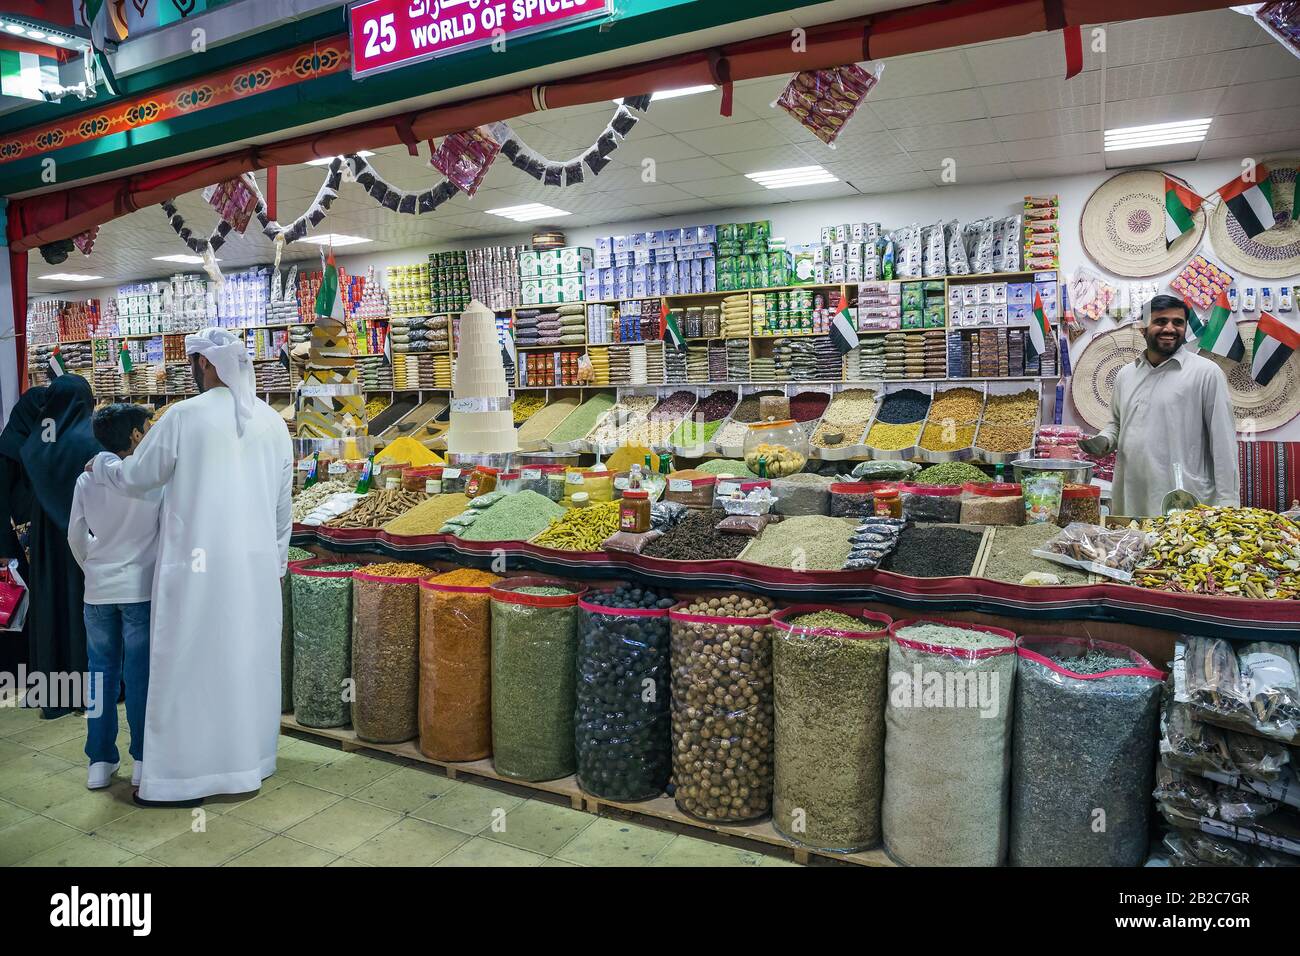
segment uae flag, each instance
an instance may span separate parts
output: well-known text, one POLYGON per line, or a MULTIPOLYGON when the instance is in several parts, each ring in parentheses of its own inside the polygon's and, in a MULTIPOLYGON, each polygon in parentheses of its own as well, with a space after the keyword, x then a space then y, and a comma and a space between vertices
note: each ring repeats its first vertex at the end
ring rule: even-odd
POLYGON ((1198 341, 1205 329, 1205 324, 1196 311, 1192 303, 1183 296, 1183 302, 1187 312, 1187 320, 1185 334, 1185 339, 1188 343, 1198 341))
POLYGON ((852 318, 849 313, 848 296, 841 297, 840 308, 832 321, 830 329, 830 337, 832 343, 841 355, 845 354, 859 346, 859 338, 852 318))
POLYGON ((120 373, 124 376, 129 374, 133 369, 133 364, 128 350, 124 342, 119 349, 117 366, 120 373))
POLYGON ((60 86, 58 61, 34 53, 0 49, 0 94, 32 100, 44 101, 41 88, 56 89, 60 86))
POLYGON ((1028 327, 1030 343, 1036 355, 1044 355, 1047 349, 1046 345, 1051 335, 1051 329, 1050 322, 1046 316, 1040 293, 1035 291, 1033 316, 1028 327))
POLYGON ((1270 172, 1264 165, 1256 165, 1251 172, 1244 173, 1217 191, 1248 237, 1253 237, 1273 227, 1272 188, 1269 180, 1270 172))
POLYGON ((1221 291, 1215 302, 1204 329, 1199 339, 1199 347, 1203 350, 1225 357, 1231 361, 1240 362, 1244 356, 1244 344, 1241 339, 1234 316, 1229 304, 1226 291, 1221 291))
POLYGON ((1269 313, 1261 312, 1253 343, 1252 378, 1262 386, 1267 385, 1286 362, 1300 347, 1300 332, 1277 319, 1269 313))
POLYGON ((55 378, 66 373, 66 362, 61 352, 60 346, 56 345, 49 358, 49 366, 55 378))
POLYGON ((390 367, 393 363, 393 355, 391 337, 391 327, 386 327, 384 334, 383 356, 390 367))
POLYGON ((314 305, 314 314, 323 317, 330 317, 342 323, 343 317, 342 303, 339 294, 339 274, 332 250, 331 248, 324 262, 322 279, 314 305))
POLYGON ((1189 190, 1186 186, 1170 177, 1165 175, 1165 219, 1167 248, 1184 234, 1193 228, 1195 221, 1195 215, 1203 202, 1202 198, 1189 190))
POLYGON ((664 342, 675 350, 684 353, 688 348, 682 335, 675 316, 665 302, 661 307, 660 325, 661 337, 664 342))

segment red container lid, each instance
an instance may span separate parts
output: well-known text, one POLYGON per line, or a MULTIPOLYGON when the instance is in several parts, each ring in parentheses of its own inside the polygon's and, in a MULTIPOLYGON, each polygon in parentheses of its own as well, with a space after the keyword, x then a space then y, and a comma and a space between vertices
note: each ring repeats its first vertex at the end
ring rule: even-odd
POLYGON ((484 474, 495 475, 499 475, 502 469, 485 466, 478 466, 477 470, 484 474))
POLYGON ((1007 483, 969 482, 962 485, 962 490, 967 493, 979 496, 1002 497, 1010 497, 1022 494, 1021 484, 1015 483, 1007 483))
POLYGON ((1062 495, 1063 499, 1068 498, 1074 499, 1081 498, 1088 498, 1092 497, 1099 498, 1101 490, 1099 486, 1089 485, 1070 488, 1070 487, 1063 488, 1062 495))
POLYGON ((892 488, 883 488, 874 493, 876 498, 891 499, 899 497, 899 490, 896 486, 892 488))
POLYGON ((746 492, 763 488, 770 488, 772 482, 768 479, 761 479, 742 482, 740 486, 740 490, 746 492))
POLYGON ((648 499, 649 495, 648 491, 644 489, 629 489, 623 492, 623 499, 633 498, 636 499, 648 499))

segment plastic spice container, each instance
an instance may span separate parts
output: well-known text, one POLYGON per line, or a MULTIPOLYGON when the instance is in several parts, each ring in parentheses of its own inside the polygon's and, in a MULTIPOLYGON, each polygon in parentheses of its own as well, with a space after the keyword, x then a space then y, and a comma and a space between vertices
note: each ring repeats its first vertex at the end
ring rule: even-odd
POLYGON ((471 474, 466 482, 465 493, 467 497, 472 498, 488 494, 496 489, 500 473, 500 469, 484 466, 479 466, 471 474))
POLYGON ((649 492, 643 489, 629 489, 623 493, 619 510, 619 531, 634 533, 641 533, 648 532, 651 528, 651 504, 649 498, 649 492))
POLYGON ((1056 522, 1058 526, 1064 527, 1073 522, 1081 522, 1096 525, 1101 525, 1100 502, 1100 486, 1072 484, 1063 488, 1060 509, 1056 522))
POLYGON ((444 466, 441 477, 442 483, 442 494, 462 492, 463 494, 469 474, 469 470, 461 467, 448 467, 444 466))
POLYGON ((905 485, 900 488, 902 507, 902 517, 910 521, 948 523, 956 523, 960 521, 962 504, 961 499, 962 486, 935 486, 905 485))
POLYGON ((691 507, 712 507, 716 483, 716 476, 691 469, 669 474, 664 500, 681 504, 691 507))
POLYGON ((465 761, 486 758, 491 752, 491 634, 489 585, 438 584, 437 578, 420 582, 420 669, 419 746, 422 753, 436 760, 465 761))
POLYGON ((425 492, 428 480, 440 477, 441 468, 437 466, 413 466, 402 470, 402 490, 416 492, 425 492))
POLYGON ((992 525, 1024 525, 1025 513, 1020 484, 1011 483, 992 483, 970 482, 962 485, 961 523, 992 525))
POLYGON ((835 483, 830 485, 829 493, 830 497, 829 514, 833 517, 862 517, 875 513, 875 490, 893 487, 879 483, 861 482, 852 483, 835 483))
POLYGON ((643 800, 658 796, 666 786, 671 768, 669 623, 667 610, 606 607, 582 601, 578 629, 576 705, 576 754, 579 785, 589 793, 612 800, 643 800))
POLYGON ((898 488, 885 488, 875 492, 873 496, 876 515, 880 516, 902 518, 902 503, 898 488))

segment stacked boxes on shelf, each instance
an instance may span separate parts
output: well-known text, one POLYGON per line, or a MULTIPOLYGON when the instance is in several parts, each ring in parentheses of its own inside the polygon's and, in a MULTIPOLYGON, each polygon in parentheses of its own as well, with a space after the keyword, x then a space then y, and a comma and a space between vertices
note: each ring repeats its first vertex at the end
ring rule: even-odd
POLYGON ((169 295, 169 283, 156 281, 131 284, 119 287, 116 299, 116 307, 119 331, 123 335, 147 335, 161 332, 169 328, 170 315, 165 302, 169 295))
POLYGON ((1041 196, 1026 196, 1024 200, 1024 219, 1023 268, 1030 270, 1040 270, 1055 269, 1059 267, 1059 195, 1053 194, 1041 196))
POLYGON ((230 328, 241 328, 249 326, 267 324, 268 305, 270 298, 270 271, 266 266, 242 272, 227 274, 216 292, 217 324, 230 328))
POLYGON ((859 285, 856 312, 856 326, 859 331, 876 330, 896 330, 901 328, 902 305, 901 282, 868 282, 859 285))
POLYGON ((602 304, 594 304, 586 306, 586 317, 587 339, 588 343, 594 345, 602 345, 615 341, 616 329, 619 323, 619 310, 615 307, 602 304))
POLYGON ((430 290, 430 268, 428 263, 422 264, 390 266, 386 268, 386 281, 388 294, 389 314, 394 317, 408 317, 429 316, 433 311, 430 290))
POLYGON ((597 238, 593 266, 584 276, 585 299, 607 301, 710 292, 716 289, 716 226, 704 225, 597 238))
POLYGON ((446 252, 431 253, 428 258, 428 268, 431 306, 435 313, 460 313, 468 306, 470 299, 470 283, 467 254, 464 250, 454 250, 446 252))
POLYGON ((794 262, 790 252, 782 248, 772 249, 771 224, 770 219, 753 222, 724 224, 716 226, 716 290, 727 291, 790 285, 794 276, 794 262))
POLYGON ((788 291, 754 293, 751 297, 751 323, 753 335, 762 337, 812 335, 828 334, 834 315, 835 297, 823 290, 795 289, 788 291))
POLYGON ((466 251, 466 262, 469 278, 470 297, 497 311, 513 308, 521 302, 520 255, 527 250, 527 246, 490 246, 466 251))
POLYGON ((519 361, 520 387, 543 387, 576 386, 578 382, 578 366, 581 353, 575 350, 558 350, 553 352, 545 351, 531 351, 521 354, 519 361))
POLYGON ((29 303, 26 322, 28 346, 56 343, 60 338, 60 308, 64 303, 52 300, 29 303))
POLYGON ((556 304, 581 302, 584 298, 585 276, 594 269, 594 254, 592 249, 584 247, 565 247, 556 249, 522 251, 519 255, 520 291, 522 304, 556 304))
POLYGON ((880 223, 851 223, 821 227, 820 245, 812 250, 812 281, 818 283, 838 283, 871 282, 883 277, 883 247, 886 241, 880 223))
POLYGON ((200 274, 176 274, 170 278, 170 320, 167 331, 178 333, 194 332, 218 323, 218 297, 214 287, 209 284, 205 276, 200 274))
POLYGON ((900 327, 904 330, 931 329, 943 329, 946 323, 945 284, 942 280, 908 281, 901 284, 901 300, 900 327))

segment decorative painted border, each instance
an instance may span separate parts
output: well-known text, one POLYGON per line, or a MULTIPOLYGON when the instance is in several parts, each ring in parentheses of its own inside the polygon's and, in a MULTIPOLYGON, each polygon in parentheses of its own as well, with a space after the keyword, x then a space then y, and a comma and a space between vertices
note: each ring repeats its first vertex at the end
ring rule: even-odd
POLYGON ((14 161, 93 141, 104 137, 246 99, 251 96, 350 70, 350 55, 345 36, 335 40, 309 44, 219 72, 200 79, 107 104, 105 109, 91 110, 51 123, 19 131, 0 141, 0 165, 14 161))

